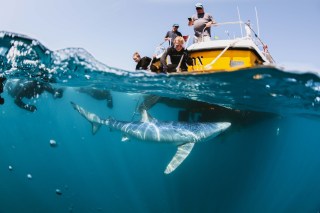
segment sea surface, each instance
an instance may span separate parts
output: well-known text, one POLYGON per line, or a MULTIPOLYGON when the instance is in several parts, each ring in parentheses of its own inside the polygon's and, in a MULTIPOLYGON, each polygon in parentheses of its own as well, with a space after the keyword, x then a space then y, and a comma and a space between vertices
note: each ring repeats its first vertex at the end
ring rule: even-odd
POLYGON ((320 75, 306 70, 302 73, 295 70, 285 70, 275 67, 263 67, 236 72, 194 75, 176 75, 156 74, 145 71, 123 70, 100 63, 82 48, 70 48, 52 51, 33 38, 9 32, 0 32, 0 77, 4 80, 2 97, 4 101, 0 108, 0 213, 40 213, 151 212, 220 212, 225 213, 320 212, 320 75), (167 175, 163 172, 178 148, 173 145, 134 140, 121 143, 122 133, 104 126, 94 135, 90 123, 74 110, 69 102, 73 102, 103 118, 112 118, 129 122, 139 120, 138 106, 150 95, 161 97, 148 111, 155 118, 162 121, 207 122, 227 121, 233 123, 226 132, 207 142, 196 144, 189 156, 173 173, 167 175))

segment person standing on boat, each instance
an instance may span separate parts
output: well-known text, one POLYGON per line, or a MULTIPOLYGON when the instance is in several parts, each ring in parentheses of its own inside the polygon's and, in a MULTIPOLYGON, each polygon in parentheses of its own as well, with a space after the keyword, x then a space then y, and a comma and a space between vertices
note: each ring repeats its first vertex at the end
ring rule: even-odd
POLYGON ((178 36, 182 36, 181 32, 178 31, 179 25, 177 24, 173 24, 172 29, 171 31, 168 31, 165 37, 165 41, 169 41, 169 45, 172 46, 174 46, 173 42, 176 37, 178 36))
POLYGON ((133 55, 133 60, 137 63, 136 68, 136 70, 148 70, 149 66, 151 62, 151 58, 147 57, 145 57, 141 58, 140 54, 137 52, 136 51, 133 55))
POLYGON ((173 47, 169 47, 162 55, 160 60, 163 70, 164 73, 170 72, 174 72, 187 71, 188 67, 187 66, 188 58, 189 60, 188 54, 184 47, 184 41, 183 37, 179 36, 175 38, 173 47), (172 63, 167 63, 170 61, 172 63))
POLYGON ((188 26, 194 26, 194 33, 195 31, 194 39, 194 43, 210 41, 211 33, 211 26, 214 24, 216 24, 216 22, 211 14, 207 13, 204 12, 204 9, 202 3, 198 3, 194 6, 196 7, 197 14, 194 14, 191 18, 187 18, 189 19, 188 26))

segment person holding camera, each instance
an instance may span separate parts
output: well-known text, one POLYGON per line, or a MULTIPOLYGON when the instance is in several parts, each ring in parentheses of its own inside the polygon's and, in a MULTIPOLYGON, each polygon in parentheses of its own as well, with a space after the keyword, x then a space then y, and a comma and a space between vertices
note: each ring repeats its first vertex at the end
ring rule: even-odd
POLYGON ((210 41, 211 33, 211 26, 215 24, 216 24, 216 22, 211 14, 207 13, 204 12, 204 9, 202 3, 198 3, 194 6, 196 7, 197 14, 194 14, 192 17, 188 18, 189 22, 188 21, 188 26, 194 26, 194 33, 195 31, 194 38, 194 43, 210 41))

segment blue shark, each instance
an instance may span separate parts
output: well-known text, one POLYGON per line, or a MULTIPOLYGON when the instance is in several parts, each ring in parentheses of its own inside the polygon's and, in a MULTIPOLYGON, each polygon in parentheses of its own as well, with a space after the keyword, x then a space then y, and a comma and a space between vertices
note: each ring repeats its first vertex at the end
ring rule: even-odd
POLYGON ((124 135, 121 141, 126 141, 130 138, 134 138, 142 141, 160 143, 169 143, 177 146, 177 152, 167 166, 164 172, 166 174, 173 172, 188 156, 196 143, 208 141, 215 137, 230 127, 232 123, 226 122, 209 122, 205 123, 197 122, 191 122, 159 121, 151 117, 146 110, 141 110, 141 121, 137 121, 129 122, 116 120, 112 118, 104 119, 101 118, 95 114, 87 111, 75 103, 71 102, 72 106, 76 110, 92 124, 92 133, 95 134, 103 124, 113 129, 121 131, 124 135))

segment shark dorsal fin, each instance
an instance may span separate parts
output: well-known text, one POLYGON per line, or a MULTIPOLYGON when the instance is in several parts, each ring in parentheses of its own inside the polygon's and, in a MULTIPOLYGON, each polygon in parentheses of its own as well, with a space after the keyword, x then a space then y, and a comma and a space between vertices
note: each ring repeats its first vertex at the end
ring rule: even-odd
POLYGON ((144 108, 142 111, 141 109, 141 122, 148 122, 148 123, 152 121, 153 120, 154 120, 148 113, 144 108))
POLYGON ((168 165, 164 173, 167 174, 168 174, 174 171, 187 157, 193 148, 194 144, 195 143, 188 143, 178 146, 178 149, 176 153, 168 165))

